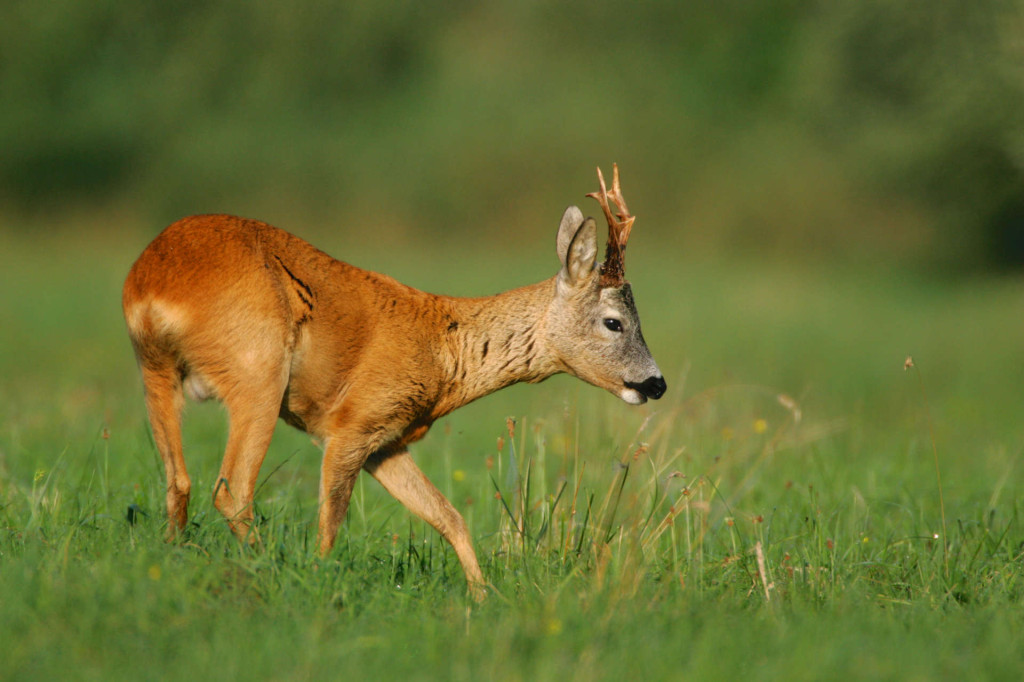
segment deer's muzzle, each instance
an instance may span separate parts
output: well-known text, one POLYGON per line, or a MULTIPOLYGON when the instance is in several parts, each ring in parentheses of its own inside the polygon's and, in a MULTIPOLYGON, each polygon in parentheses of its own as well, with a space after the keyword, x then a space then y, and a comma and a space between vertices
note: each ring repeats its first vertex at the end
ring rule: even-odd
POLYGON ((663 376, 652 376, 641 382, 624 382, 625 386, 638 392, 645 398, 658 399, 665 393, 667 386, 663 376))

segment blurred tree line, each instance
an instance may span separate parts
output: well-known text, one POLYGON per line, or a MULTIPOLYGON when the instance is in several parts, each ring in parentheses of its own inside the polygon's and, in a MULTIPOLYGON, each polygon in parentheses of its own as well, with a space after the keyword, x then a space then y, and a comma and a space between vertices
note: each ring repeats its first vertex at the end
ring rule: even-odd
POLYGON ((157 226, 189 212, 230 211, 261 217, 302 213, 337 225, 358 218, 364 227, 418 236, 478 229, 482 222, 549 233, 570 188, 590 189, 595 164, 621 163, 627 195, 652 229, 685 248, 821 254, 889 253, 973 264, 1024 261, 1024 3, 1020 0, 653 0, 637 3, 518 0, 366 3, 295 0, 289 3, 94 0, 8 1, 0 5, 0 218, 10 224, 39 225, 16 216, 44 216, 87 207, 129 206, 157 226))

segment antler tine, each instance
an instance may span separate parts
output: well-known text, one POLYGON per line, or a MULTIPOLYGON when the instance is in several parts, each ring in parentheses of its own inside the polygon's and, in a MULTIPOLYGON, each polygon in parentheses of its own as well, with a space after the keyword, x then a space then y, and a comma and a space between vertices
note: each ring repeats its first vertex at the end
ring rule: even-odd
MULTIPOLYGON (((597 200, 606 218, 609 228, 613 229, 617 222, 608 204, 608 193, 604 177, 600 167, 597 167, 597 173, 599 180, 600 188, 600 192, 593 192, 586 194, 586 196, 597 200)), ((617 183, 617 167, 614 179, 617 183)))
POLYGON ((609 230, 605 261, 601 268, 601 283, 606 286, 617 286, 624 282, 624 272, 623 255, 635 218, 630 213, 622 195, 617 164, 613 164, 613 180, 611 193, 608 190, 601 169, 597 167, 597 171, 601 192, 590 193, 586 195, 597 200, 606 218, 609 230), (619 210, 617 218, 609 205, 610 198, 619 210))
POLYGON ((613 184, 611 196, 619 210, 619 217, 622 222, 620 237, 621 244, 624 246, 629 236, 635 217, 630 214, 622 193, 619 178, 619 172, 617 163, 613 163, 613 184))
POLYGON ((612 189, 609 193, 600 166, 597 170, 601 191, 589 193, 585 196, 593 198, 599 202, 609 227, 617 243, 624 247, 628 239, 635 217, 630 214, 621 190, 618 167, 616 162, 613 166, 613 178, 612 189), (611 209, 608 202, 609 197, 619 210, 617 219, 611 209))

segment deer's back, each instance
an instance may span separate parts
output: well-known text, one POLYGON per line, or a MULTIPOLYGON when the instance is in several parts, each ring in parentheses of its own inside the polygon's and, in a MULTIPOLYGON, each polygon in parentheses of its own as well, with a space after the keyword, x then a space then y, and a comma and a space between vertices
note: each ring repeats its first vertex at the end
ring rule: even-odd
MULTIPOLYGON (((129 272, 123 291, 124 312, 135 349, 144 365, 149 354, 168 353, 188 371, 197 368, 208 376, 232 368, 232 363, 279 361, 288 379, 288 391, 281 415, 299 427, 318 432, 317 422, 353 381, 376 391, 387 385, 402 391, 411 382, 420 387, 423 400, 408 406, 409 413, 418 412, 436 388, 432 372, 436 326, 447 323, 445 299, 407 287, 389 277, 357 268, 328 256, 300 238, 265 223, 228 216, 212 215, 188 217, 169 226, 146 248, 129 272)), ((389 396, 374 395, 383 406, 390 403, 389 396)), ((223 391, 211 390, 211 394, 222 397, 223 391)))

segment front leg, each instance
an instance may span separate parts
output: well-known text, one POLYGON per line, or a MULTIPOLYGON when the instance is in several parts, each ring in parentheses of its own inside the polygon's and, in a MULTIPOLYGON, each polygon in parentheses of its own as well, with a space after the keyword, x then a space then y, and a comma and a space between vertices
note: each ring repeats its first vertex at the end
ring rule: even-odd
POLYGON ((356 478, 373 449, 374 445, 365 438, 360 439, 347 432, 332 436, 327 440, 322 463, 319 497, 318 549, 321 556, 326 556, 334 546, 339 527, 346 515, 356 478))
POLYGON ((436 529, 453 547, 463 568, 470 592, 476 601, 482 601, 486 594, 484 577, 479 567, 466 523, 461 515, 419 469, 405 448, 395 451, 376 451, 366 462, 364 466, 390 493, 413 513, 436 529))

